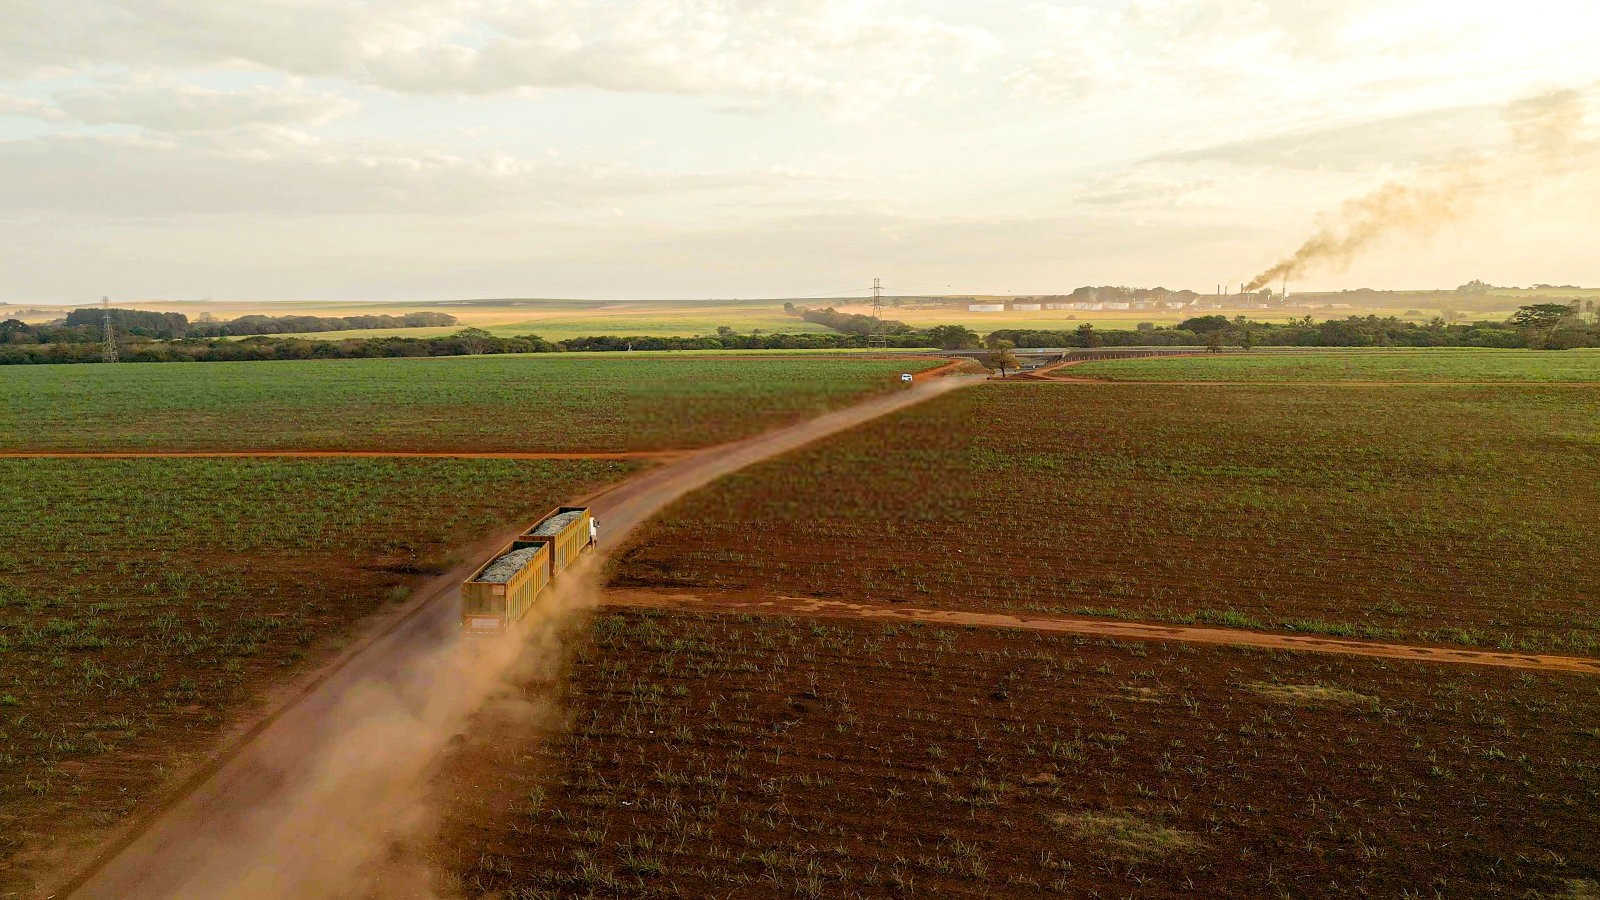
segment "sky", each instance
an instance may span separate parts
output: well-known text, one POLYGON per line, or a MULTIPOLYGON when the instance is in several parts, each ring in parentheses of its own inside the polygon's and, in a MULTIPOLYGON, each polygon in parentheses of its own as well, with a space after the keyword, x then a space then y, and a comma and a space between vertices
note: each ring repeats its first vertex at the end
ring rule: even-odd
POLYGON ((1590 0, 1292 0, 1160 0, 992 3, 825 0, 0 0, 0 301, 69 303, 112 298, 418 300, 472 297, 715 298, 858 295, 878 276, 889 293, 1059 293, 1087 283, 1207 289, 1252 278, 1332 222, 1349 202, 1388 183, 1428 185, 1452 170, 1517 154, 1513 108, 1529 99, 1567 91, 1584 115, 1574 160, 1499 176, 1463 216, 1389 231, 1350 260, 1310 267, 1290 289, 1451 287, 1475 277, 1499 284, 1600 283, 1592 234, 1600 166, 1588 166, 1600 120, 1600 5, 1590 0))

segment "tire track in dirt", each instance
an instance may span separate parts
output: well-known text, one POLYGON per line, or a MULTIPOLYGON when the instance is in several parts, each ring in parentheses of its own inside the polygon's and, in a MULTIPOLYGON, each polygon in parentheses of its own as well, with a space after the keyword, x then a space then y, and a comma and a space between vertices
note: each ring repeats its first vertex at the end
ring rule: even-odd
POLYGON ((660 590, 608 590, 601 599, 604 606, 840 619, 859 619, 987 628, 1000 628, 1151 641, 1173 641, 1259 649, 1326 653, 1432 663, 1478 665, 1538 671, 1600 675, 1600 658, 1520 653, 1362 641, 1320 636, 1259 632, 1236 629, 1056 616, 991 613, 863 603, 781 595, 772 596, 731 593, 694 593, 660 590))

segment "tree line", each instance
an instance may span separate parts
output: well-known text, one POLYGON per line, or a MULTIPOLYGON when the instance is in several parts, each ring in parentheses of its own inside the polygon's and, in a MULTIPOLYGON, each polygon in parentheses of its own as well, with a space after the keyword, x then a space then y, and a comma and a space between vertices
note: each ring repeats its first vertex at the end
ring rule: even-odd
MULTIPOLYGON (((435 357, 486 354, 648 350, 821 350, 866 348, 866 337, 850 334, 736 334, 700 337, 614 336, 578 337, 555 343, 534 335, 499 337, 471 327, 449 335, 423 338, 386 337, 327 340, 260 336, 231 340, 215 338, 189 338, 161 341, 147 339, 122 342, 119 358, 128 362, 190 362, 398 357, 435 357)), ((0 364, 88 363, 102 361, 99 342, 12 343, 4 341, 4 327, 0 324, 0 364)), ((900 348, 931 347, 923 333, 892 336, 888 346, 900 348)))
POLYGON ((1521 307, 1509 320, 1451 324, 1438 317, 1426 323, 1373 315, 1316 321, 1309 317, 1286 323, 1268 323, 1216 315, 1193 317, 1168 328, 1142 322, 1135 330, 1095 329, 1089 322, 1069 331, 1003 329, 990 333, 984 341, 991 347, 1004 340, 1017 348, 1064 347, 1172 346, 1433 347, 1568 349, 1600 346, 1600 322, 1583 320, 1576 305, 1537 304, 1521 307))
POLYGON ((458 324, 454 315, 435 312, 419 312, 400 315, 364 315, 341 317, 294 315, 275 316, 247 315, 228 320, 216 320, 206 317, 192 322, 182 313, 116 308, 83 307, 71 310, 64 319, 32 326, 12 318, 0 323, 0 342, 20 344, 32 343, 59 344, 97 342, 102 339, 104 318, 109 315, 114 328, 120 335, 159 340, 415 327, 438 327, 458 324))
MULTIPOLYGON (((994 348, 1169 346, 1481 347, 1559 349, 1600 346, 1600 322, 1584 321, 1572 305, 1537 304, 1523 307, 1507 321, 1448 324, 1441 318, 1421 324, 1392 317, 1360 316, 1316 322, 1309 317, 1289 323, 1266 323, 1217 315, 1193 317, 1168 328, 1142 322, 1136 329, 1097 329, 1087 322, 1072 330, 1000 329, 984 337, 961 325, 943 325, 920 330, 892 321, 879 330, 871 316, 851 316, 850 331, 796 334, 737 333, 724 327, 715 336, 679 337, 601 335, 551 342, 536 335, 498 337, 474 327, 435 338, 382 337, 327 340, 257 336, 228 340, 216 337, 184 337, 162 340, 139 333, 133 326, 118 332, 122 360, 140 362, 216 361, 449 356, 483 354, 650 350, 840 350, 867 348, 869 336, 881 336, 888 347, 957 349, 994 348)), ((13 319, 0 322, 0 364, 100 362, 99 326, 62 326, 83 329, 76 340, 37 340, 38 328, 13 319)), ((156 330, 155 321, 128 318, 146 330, 156 330)))

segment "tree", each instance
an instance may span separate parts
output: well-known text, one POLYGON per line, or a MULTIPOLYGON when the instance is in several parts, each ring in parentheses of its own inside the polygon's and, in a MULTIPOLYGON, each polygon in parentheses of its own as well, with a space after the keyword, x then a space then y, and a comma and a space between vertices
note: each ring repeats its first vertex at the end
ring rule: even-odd
POLYGON ((1214 330, 1206 334, 1206 345, 1208 352, 1215 353, 1221 353, 1223 346, 1223 332, 1219 330, 1214 330))
POLYGON ((734 329, 728 326, 724 325, 722 326, 718 326, 716 330, 718 337, 723 338, 733 337, 736 333, 734 329))
MULTIPOLYGON (((1020 361, 1010 347, 1006 346, 997 350, 989 356, 988 364, 990 368, 999 370, 1002 378, 1006 377, 1008 369, 1013 370, 1020 369, 1020 361)), ((1001 342, 1007 345, 1011 342, 1001 342)))
POLYGON ((1229 327, 1228 318, 1222 315, 1207 315, 1187 319, 1179 323, 1177 327, 1181 330, 1187 330, 1199 334, 1220 331, 1229 327))
POLYGON ((1511 318, 1511 324, 1518 327, 1542 329, 1553 328, 1569 316, 1575 314, 1575 308, 1566 304, 1547 303, 1521 306, 1511 318))
POLYGON ((1100 336, 1094 330, 1092 323, 1085 322, 1076 328, 1076 336, 1081 346, 1088 348, 1101 346, 1102 340, 1100 336))
POLYGON ((955 325, 940 325, 929 329, 928 336, 931 343, 939 348, 950 350, 975 348, 980 346, 980 339, 978 334, 965 326, 955 325))
POLYGON ((1521 306, 1511 318, 1510 324, 1524 330, 1528 346, 1534 348, 1551 348, 1550 340, 1557 327, 1576 317, 1577 306, 1557 303, 1546 303, 1521 306))

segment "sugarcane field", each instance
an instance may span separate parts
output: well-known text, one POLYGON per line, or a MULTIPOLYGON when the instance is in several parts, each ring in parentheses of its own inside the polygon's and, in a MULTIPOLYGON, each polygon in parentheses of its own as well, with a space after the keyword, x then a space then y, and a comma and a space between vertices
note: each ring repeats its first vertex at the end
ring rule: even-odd
POLYGON ((1600 10, 1575 0, 1535 0, 1513 7, 1207 0, 1151 4, 742 3, 561 0, 540 4, 77 0, 17 7, 0 40, 0 421, 0 899, 1279 897, 1600 898, 1600 293, 1591 229, 1600 185, 1600 10))

